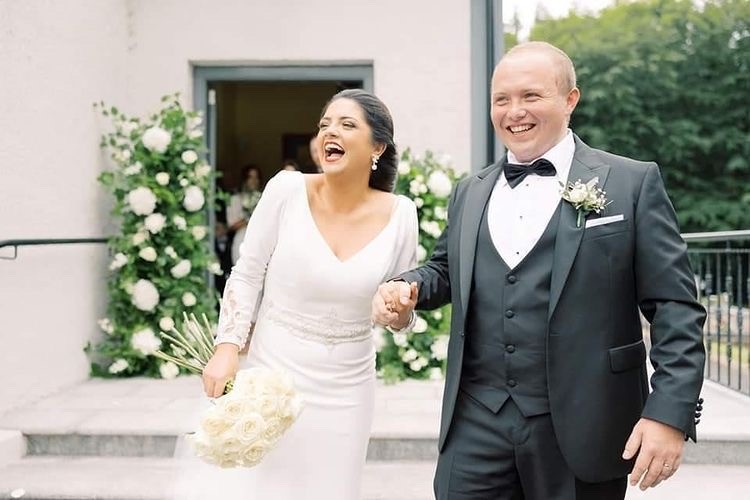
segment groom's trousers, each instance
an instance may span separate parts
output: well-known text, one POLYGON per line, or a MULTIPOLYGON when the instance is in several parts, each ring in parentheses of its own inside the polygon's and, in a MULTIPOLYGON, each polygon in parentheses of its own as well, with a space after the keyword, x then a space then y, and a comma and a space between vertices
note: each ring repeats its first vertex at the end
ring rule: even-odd
POLYGON ((508 399, 497 414, 461 390, 459 392, 452 424, 445 446, 439 457, 434 485, 436 500, 623 500, 627 486, 625 477, 601 483, 586 483, 576 479, 560 452, 549 413, 525 418, 512 399, 508 399))

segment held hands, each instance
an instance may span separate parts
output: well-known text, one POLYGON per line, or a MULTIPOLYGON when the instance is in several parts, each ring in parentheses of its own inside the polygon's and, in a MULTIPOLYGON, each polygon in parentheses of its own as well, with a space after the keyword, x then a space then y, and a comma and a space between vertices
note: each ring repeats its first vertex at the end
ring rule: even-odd
POLYGON ((401 281, 391 281, 380 285, 372 301, 372 321, 376 324, 398 330, 405 328, 409 323, 413 310, 415 309, 418 295, 418 286, 416 282, 408 283, 401 281))
POLYGON ((239 367, 239 346, 229 343, 223 343, 216 346, 216 350, 202 372, 202 378, 205 392, 208 397, 215 398, 219 397, 223 394, 227 382, 235 377, 239 367))
POLYGON ((684 443, 684 434, 679 430, 673 427, 651 419, 641 418, 635 426, 625 446, 623 458, 627 460, 637 455, 634 467, 630 475, 630 486, 636 486, 640 481, 640 489, 645 491, 648 487, 655 487, 661 482, 670 478, 680 466, 684 443))

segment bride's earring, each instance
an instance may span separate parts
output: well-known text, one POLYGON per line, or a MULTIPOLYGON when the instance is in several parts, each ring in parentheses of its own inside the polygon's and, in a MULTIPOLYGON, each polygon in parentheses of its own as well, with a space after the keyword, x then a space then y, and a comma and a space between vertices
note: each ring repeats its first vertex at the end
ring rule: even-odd
POLYGON ((377 165, 379 158, 380 157, 374 156, 372 158, 371 170, 374 171, 376 171, 378 167, 377 165))

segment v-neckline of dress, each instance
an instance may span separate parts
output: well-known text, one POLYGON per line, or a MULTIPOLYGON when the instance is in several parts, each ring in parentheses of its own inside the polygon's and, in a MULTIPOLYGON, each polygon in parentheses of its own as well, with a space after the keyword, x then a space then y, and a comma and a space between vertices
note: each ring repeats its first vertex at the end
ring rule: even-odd
POLYGON ((303 187, 302 194, 304 208, 314 231, 329 255, 339 264, 343 265, 350 262, 363 253, 379 239, 390 227, 395 222, 398 205, 400 201, 398 194, 393 204, 389 220, 375 235, 356 251, 343 260, 334 252, 328 241, 320 230, 312 212, 309 199, 307 182, 303 175, 302 179, 303 187))

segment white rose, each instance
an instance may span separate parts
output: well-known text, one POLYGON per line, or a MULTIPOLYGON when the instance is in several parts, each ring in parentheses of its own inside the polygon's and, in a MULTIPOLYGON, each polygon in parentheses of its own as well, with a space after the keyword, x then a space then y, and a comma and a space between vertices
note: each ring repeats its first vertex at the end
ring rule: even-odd
POLYGON ((161 153, 165 152, 171 140, 171 134, 165 130, 157 126, 147 129, 144 133, 142 139, 144 146, 150 151, 161 153))
POLYGON ((156 288, 150 280, 140 279, 133 285, 131 291, 130 289, 132 303, 140 310, 145 311, 152 311, 159 302, 159 294, 156 288))
POLYGON ((197 299, 194 294, 191 293, 191 292, 187 292, 183 294, 181 299, 183 304, 187 307, 191 307, 195 305, 197 303, 197 299))
POLYGON ((196 152, 192 150, 187 150, 182 153, 181 158, 184 163, 188 165, 190 165, 196 162, 198 158, 198 156, 196 152))
POLYGON ((159 327, 161 331, 166 332, 170 332, 175 325, 175 324, 174 320, 170 317, 162 317, 159 321, 159 327))
POLYGON ((201 209, 205 203, 205 199, 202 191, 199 187, 195 186, 190 186, 185 189, 185 195, 183 205, 188 212, 195 212, 201 209))
POLYGON ((137 215, 148 215, 152 213, 156 207, 157 199, 156 197, 150 189, 146 187, 138 187, 128 193, 127 198, 128 205, 133 213, 137 215))
POLYGON ((139 257, 146 261, 150 262, 154 262, 157 258, 157 253, 154 248, 149 246, 140 250, 139 257))
POLYGON ((198 166, 197 166, 195 170, 195 175, 200 178, 209 175, 211 171, 211 166, 207 164, 202 164, 198 166))
POLYGON ((158 184, 162 186, 164 186, 168 185, 170 178, 169 174, 165 172, 160 172, 155 175, 155 179, 158 184))
POLYGON ((416 360, 419 356, 416 350, 412 349, 407 349, 402 356, 402 361, 406 362, 407 363, 416 360))
POLYGON ((187 222, 186 221, 182 216, 177 215, 173 217, 173 222, 177 228, 181 230, 185 230, 187 226, 187 222))
POLYGON ((443 378, 443 374, 441 368, 437 367, 434 367, 429 369, 429 379, 432 380, 442 380, 443 378))
POLYGON ((223 271, 219 263, 218 262, 214 262, 208 265, 208 271, 216 275, 222 275, 223 271))
POLYGON ((580 185, 582 186, 577 186, 570 190, 569 195, 569 199, 571 203, 581 203, 586 199, 587 195, 587 191, 585 185, 580 185))
POLYGON ((186 259, 182 259, 176 266, 172 267, 170 271, 173 277, 178 279, 182 278, 186 276, 190 273, 191 269, 191 262, 186 259))
POLYGON ((112 334, 114 331, 114 327, 110 319, 108 318, 102 318, 97 322, 102 331, 108 334, 112 334))
POLYGON ((450 195, 452 188, 452 184, 448 176, 443 171, 434 171, 429 177, 427 181, 427 186, 434 195, 441 198, 445 198, 450 195))
POLYGON ((424 200, 420 197, 415 197, 413 200, 414 203, 417 208, 422 208, 422 207, 424 204, 424 200))
POLYGON ((133 244, 135 245, 139 245, 148 239, 149 239, 149 233, 146 231, 139 231, 133 235, 132 240, 133 244))
POLYGON ((400 175, 405 175, 409 173, 411 168, 411 165, 406 161, 399 161, 398 166, 397 170, 400 175))
POLYGON ((422 262, 426 259, 427 255, 427 251, 426 250, 422 245, 418 245, 416 253, 417 255, 417 260, 418 262, 422 262))
POLYGON ((121 268, 128 263, 128 259, 126 255, 122 253, 117 253, 114 257, 112 261, 109 266, 109 269, 113 271, 121 268))
POLYGON ((157 213, 153 213, 146 218, 144 222, 145 227, 150 233, 155 234, 162 230, 166 222, 166 218, 163 214, 157 213))
POLYGON ((207 228, 204 226, 194 226, 191 230, 191 232, 193 236, 196 240, 201 240, 206 236, 207 232, 207 228))
POLYGON ((177 254, 175 250, 171 246, 167 246, 166 248, 165 246, 164 253, 166 254, 170 257, 174 259, 176 259, 178 255, 177 254))
POLYGON ((117 374, 129 368, 129 364, 127 360, 121 358, 117 358, 109 367, 108 370, 110 374, 117 374))
POLYGON ((417 316, 414 326, 412 330, 415 333, 422 333, 426 332, 428 328, 428 324, 425 319, 418 315, 417 316))
POLYGON ((407 334, 403 333, 394 333, 392 336, 395 344, 400 347, 404 347, 408 345, 408 339, 407 334))
POLYGON ((448 347, 448 343, 449 337, 446 335, 438 335, 434 340, 431 346, 431 350, 432 356, 435 360, 440 361, 444 361, 447 357, 448 347))
POLYGON ((131 339, 131 347, 145 356, 150 355, 157 351, 161 346, 161 342, 159 339, 150 328, 144 328, 134 333, 131 339))
POLYGON ((171 362, 165 362, 160 365, 159 369, 161 377, 168 380, 176 378, 179 374, 179 367, 175 363, 171 362))

